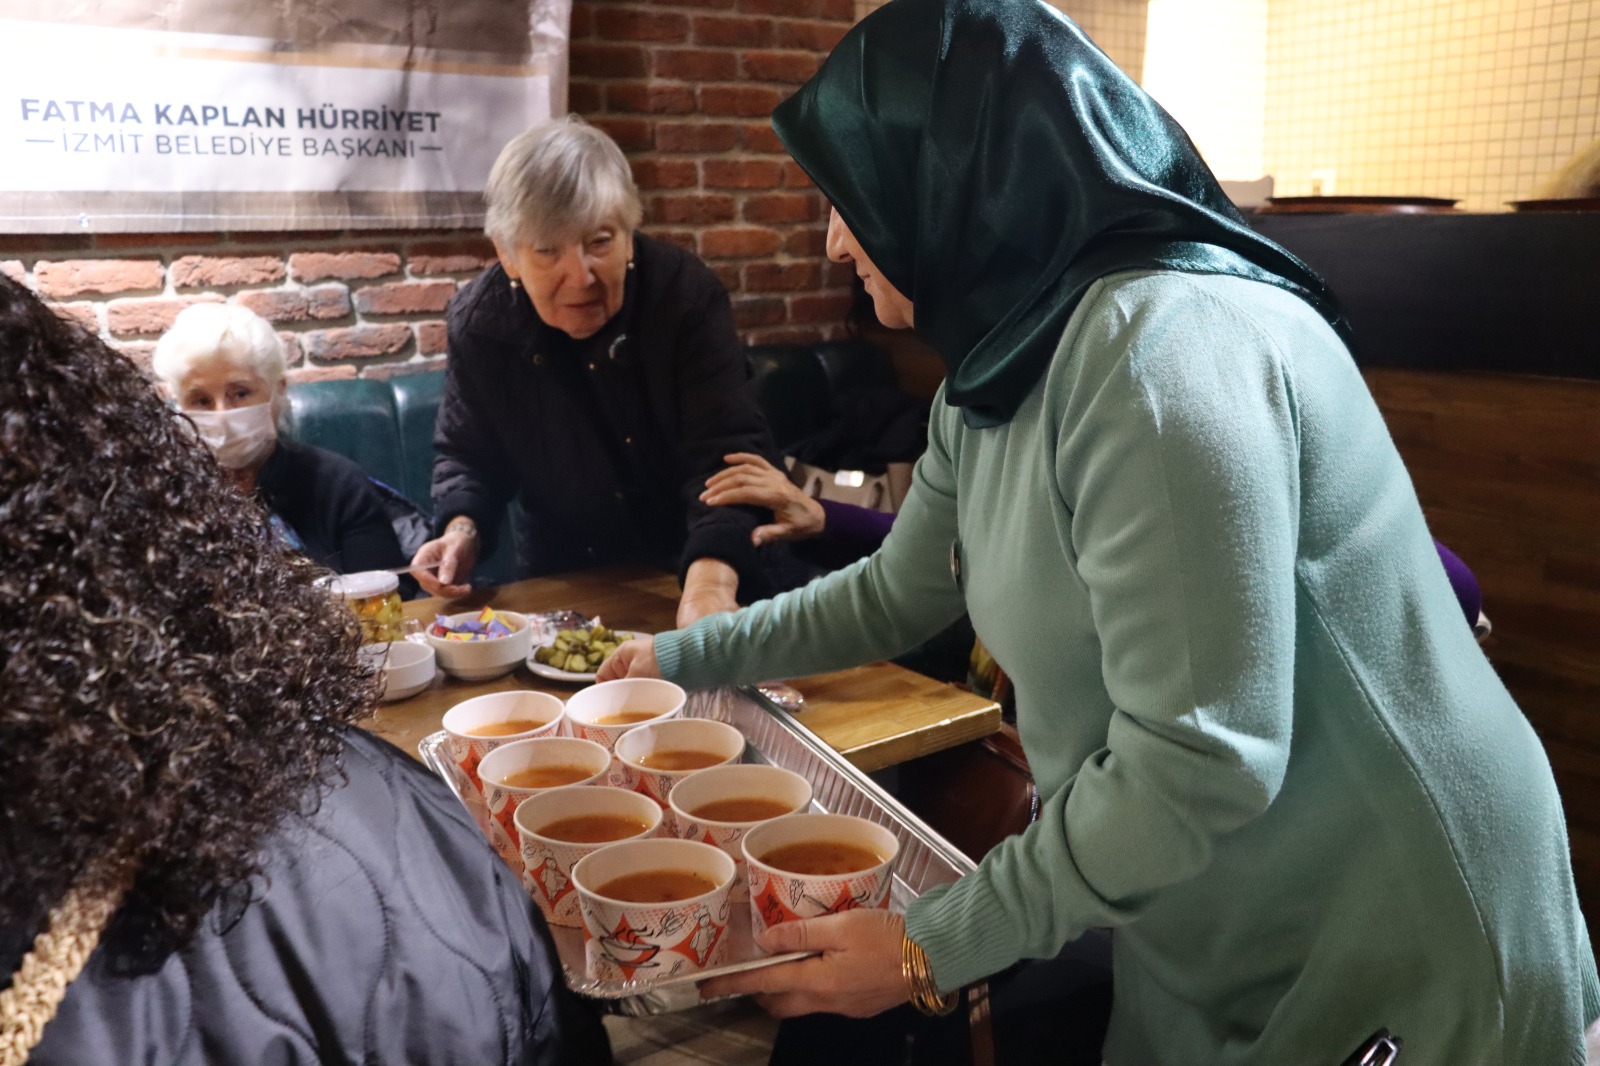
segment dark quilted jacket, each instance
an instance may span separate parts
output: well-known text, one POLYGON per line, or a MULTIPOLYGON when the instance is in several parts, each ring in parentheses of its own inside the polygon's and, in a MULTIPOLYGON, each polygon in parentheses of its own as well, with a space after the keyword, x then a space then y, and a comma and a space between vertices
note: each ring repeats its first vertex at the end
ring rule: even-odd
POLYGON ((700 557, 724 560, 739 573, 741 602, 805 582, 786 546, 751 547, 750 534, 769 512, 745 507, 708 507, 697 496, 731 452, 755 452, 777 461, 771 437, 756 399, 751 364, 734 330, 728 295, 709 268, 686 251, 640 234, 635 237, 635 269, 628 271, 623 307, 597 334, 580 342, 540 322, 525 292, 512 291, 502 267, 494 266, 457 292, 448 310, 449 360, 436 427, 432 497, 438 530, 460 513, 473 517, 490 553, 507 504, 515 501, 525 531, 516 544, 519 577, 555 573, 598 565, 642 562, 680 573, 700 557))
POLYGON ((72 987, 30 1062, 39 1066, 98 1066, 102 1064, 447 1064, 604 1064, 611 1058, 599 1019, 565 990, 548 936, 537 910, 446 788, 400 751, 361 730, 352 730, 344 758, 350 783, 329 794, 316 815, 278 834, 273 841, 269 888, 223 933, 209 920, 205 932, 146 977, 112 976, 102 948, 72 987))

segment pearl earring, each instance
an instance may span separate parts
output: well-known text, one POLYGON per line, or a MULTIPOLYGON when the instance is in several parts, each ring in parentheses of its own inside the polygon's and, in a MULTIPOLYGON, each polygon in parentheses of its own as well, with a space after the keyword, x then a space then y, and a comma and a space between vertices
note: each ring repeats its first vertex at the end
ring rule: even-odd
POLYGON ((509 286, 514 291, 521 291, 522 285, 519 279, 513 277, 509 279, 509 286))

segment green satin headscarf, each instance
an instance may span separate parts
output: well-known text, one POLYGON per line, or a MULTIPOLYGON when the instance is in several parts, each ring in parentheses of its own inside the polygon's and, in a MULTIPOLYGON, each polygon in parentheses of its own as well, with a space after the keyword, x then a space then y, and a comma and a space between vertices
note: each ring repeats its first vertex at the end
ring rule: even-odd
POLYGON ((1163 269, 1254 278, 1293 291, 1345 335, 1343 315, 1323 282, 1295 256, 1248 229, 1179 125, 1061 14, 1040 0, 893 0, 852 28, 812 79, 773 113, 773 126, 788 150, 828 198, 887 279, 913 301, 917 333, 938 351, 947 367, 946 397, 973 427, 1008 422, 1053 357, 1069 317, 1091 283, 1110 273, 1133 269, 1163 269))

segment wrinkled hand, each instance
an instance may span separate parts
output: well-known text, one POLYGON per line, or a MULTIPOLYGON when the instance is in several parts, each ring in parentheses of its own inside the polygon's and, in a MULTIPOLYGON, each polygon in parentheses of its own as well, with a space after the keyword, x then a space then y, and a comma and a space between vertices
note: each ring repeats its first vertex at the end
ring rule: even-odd
POLYGON ((758 546, 772 542, 805 539, 820 535, 825 528, 826 515, 821 505, 792 483, 784 472, 774 467, 762 457, 753 453, 733 453, 723 457, 729 465, 711 476, 699 500, 711 506, 750 505, 768 508, 773 512, 774 523, 758 527, 751 534, 752 543, 758 546))
POLYGON ((904 916, 879 909, 856 909, 807 920, 784 923, 770 928, 758 941, 768 952, 822 951, 821 956, 706 980, 699 988, 703 999, 738 994, 755 994, 761 1006, 776 1017, 784 1018, 814 1012, 836 1013, 852 1017, 870 1017, 910 999, 901 966, 901 945, 904 934, 904 916))
POLYGON ((463 597, 471 591, 469 579, 477 560, 477 539, 461 534, 448 532, 439 538, 429 541, 421 546, 411 561, 411 574, 428 594, 451 599, 463 597))
POLYGON ((733 595, 707 591, 692 593, 686 590, 680 601, 676 617, 676 628, 686 628, 701 618, 714 614, 738 610, 737 601, 733 595))
POLYGON ((676 617, 676 628, 686 628, 706 615, 737 610, 738 573, 732 567, 718 559, 702 558, 693 562, 685 573, 682 593, 676 617))
POLYGON ((654 647, 654 637, 646 636, 627 640, 602 662, 596 673, 596 681, 601 682, 623 678, 661 678, 654 647))

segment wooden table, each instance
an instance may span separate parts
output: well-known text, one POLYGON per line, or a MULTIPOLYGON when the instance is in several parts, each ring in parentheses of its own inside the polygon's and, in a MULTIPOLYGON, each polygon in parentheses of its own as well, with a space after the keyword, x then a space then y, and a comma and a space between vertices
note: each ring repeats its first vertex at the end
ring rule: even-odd
MULTIPOLYGON (((862 770, 872 771, 989 735, 1000 728, 1000 709, 996 703, 889 663, 878 662, 834 673, 790 680, 806 701, 796 718, 862 770)), ((416 600, 405 604, 406 617, 430 623, 434 615, 487 603, 498 608, 526 612, 570 609, 601 618, 608 627, 658 632, 673 628, 679 590, 673 576, 642 568, 607 568, 559 577, 537 578, 509 584, 466 601, 416 600)), ((545 681, 520 666, 504 677, 487 682, 467 682, 440 675, 427 690, 407 700, 382 705, 367 727, 413 755, 421 738, 437 730, 445 712, 459 701, 486 693, 519 689, 544 690, 565 699, 577 686, 545 681)))

